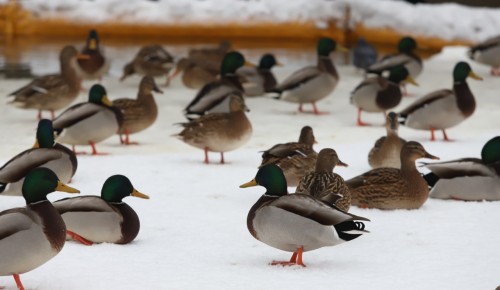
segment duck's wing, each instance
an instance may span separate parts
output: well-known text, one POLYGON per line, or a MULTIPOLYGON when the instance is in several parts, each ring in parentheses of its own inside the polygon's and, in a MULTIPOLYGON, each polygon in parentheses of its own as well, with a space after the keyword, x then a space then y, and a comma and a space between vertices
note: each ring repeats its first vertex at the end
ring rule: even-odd
POLYGON ((282 82, 276 86, 275 91, 281 92, 293 89, 305 83, 321 74, 321 71, 315 66, 308 66, 310 67, 305 67, 295 72, 287 78, 282 82))
POLYGON ((56 132, 60 132, 62 129, 70 127, 75 124, 96 114, 100 112, 104 107, 91 103, 81 103, 73 106, 69 108, 63 112, 53 120, 53 127, 56 132))
POLYGON ((98 196, 82 196, 80 197, 66 198, 53 202, 54 207, 56 208, 61 215, 67 212, 110 212, 115 211, 108 203, 98 196))
POLYGON ((35 97, 38 95, 43 95, 47 94, 50 90, 66 85, 65 80, 59 75, 56 74, 52 75, 48 75, 37 78, 25 86, 9 94, 8 96, 16 96, 16 99, 20 97, 25 98, 35 97))
POLYGON ((500 46, 500 36, 499 36, 497 37, 496 37, 488 39, 485 41, 471 47, 470 48, 470 53, 472 54, 477 51, 482 51, 496 46, 500 46))
POLYGON ((62 157, 62 153, 58 150, 56 150, 49 148, 32 148, 24 151, 20 153, 7 162, 0 170, 0 183, 6 184, 17 181, 26 176, 27 173, 32 169, 40 166, 52 160, 56 160, 62 157))
POLYGON ((420 98, 399 113, 400 116, 405 117, 410 114, 417 110, 430 104, 436 101, 444 98, 451 97, 454 95, 454 91, 447 89, 443 89, 431 93, 420 98))
POLYGON ((297 155, 301 155, 303 156, 307 155, 307 151, 304 145, 304 144, 299 143, 295 142, 290 142, 288 143, 278 144, 263 152, 262 157, 262 158, 271 157, 277 157, 282 158, 289 157, 297 155))
POLYGON ((198 93, 195 97, 188 105, 184 110, 185 115, 193 114, 197 114, 201 115, 223 102, 229 95, 234 94, 240 94, 239 90, 234 87, 219 81, 207 84, 198 92, 198 93))
POLYGON ((0 242, 8 237, 20 232, 30 229, 35 221, 33 214, 24 208, 14 208, 0 212, 0 224, 2 225, 0 228, 0 242))
POLYGON ((412 57, 406 54, 392 54, 394 55, 389 55, 383 58, 378 62, 375 63, 368 67, 367 72, 371 73, 375 73, 379 74, 384 71, 389 70, 394 67, 399 65, 403 65, 411 61, 412 61, 412 57))
POLYGON ((399 174, 401 170, 394 168, 378 168, 369 171, 350 179, 345 181, 346 185, 350 188, 355 188, 363 186, 372 185, 382 185, 387 184, 396 183, 401 180, 399 174))
POLYGON ((373 78, 368 78, 362 81, 359 85, 355 87, 351 94, 353 94, 364 89, 368 88, 373 89, 377 91, 384 89, 389 85, 389 83, 385 78, 381 77, 371 77, 373 78))
POLYGON ((273 206, 292 213, 315 221, 323 225, 337 225, 345 222, 358 220, 369 221, 369 219, 351 214, 343 211, 332 205, 306 194, 288 194, 290 195, 281 196, 267 205, 273 206))
POLYGON ((483 163, 481 159, 475 158, 464 158, 450 161, 430 163, 424 162, 421 163, 439 177, 449 179, 457 177, 466 176, 496 176, 495 172, 488 166, 483 163))

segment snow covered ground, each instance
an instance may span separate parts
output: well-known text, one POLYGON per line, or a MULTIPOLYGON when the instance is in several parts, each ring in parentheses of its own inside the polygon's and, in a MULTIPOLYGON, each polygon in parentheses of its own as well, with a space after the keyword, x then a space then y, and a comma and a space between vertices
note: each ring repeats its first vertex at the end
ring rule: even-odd
MULTIPOLYGON (((420 210, 383 211, 352 208, 353 213, 370 218, 367 229, 372 232, 349 243, 305 253, 303 258, 308 268, 294 267, 288 268, 269 266, 269 261, 289 258, 290 254, 270 247, 254 239, 246 229, 246 217, 249 209, 264 191, 261 187, 238 189, 239 185, 253 178, 260 160, 260 151, 280 142, 296 140, 302 126, 311 125, 318 141, 315 150, 331 146, 350 167, 334 170, 346 179, 369 170, 367 154, 376 139, 385 133, 382 114, 366 114, 364 119, 376 125, 360 128, 355 125, 356 109, 349 104, 349 92, 360 82, 362 75, 349 66, 338 66, 341 80, 336 90, 326 99, 318 103, 319 109, 331 112, 327 115, 298 114, 296 105, 263 98, 249 99, 247 104, 252 111, 248 114, 254 129, 252 140, 242 148, 226 154, 227 165, 203 165, 203 152, 170 136, 181 129, 173 123, 184 121, 181 111, 197 92, 184 88, 178 79, 161 95, 155 96, 159 106, 159 119, 150 129, 132 137, 142 145, 125 147, 118 144, 118 136, 97 145, 101 151, 110 152, 109 156, 81 156, 77 173, 71 185, 81 190, 83 194, 99 194, 103 181, 111 175, 120 173, 128 176, 137 189, 151 196, 150 201, 130 197, 125 200, 138 212, 142 226, 138 238, 129 245, 100 244, 89 247, 68 241, 61 253, 52 260, 35 270, 21 276, 27 289, 122 289, 371 289, 493 289, 500 285, 500 214, 498 202, 469 202, 428 200, 420 210)), ((476 97, 478 108, 471 118, 447 133, 454 142, 429 142, 428 132, 401 128, 400 135, 406 139, 420 141, 429 152, 445 160, 460 157, 478 157, 485 141, 500 133, 500 103, 498 93, 500 79, 489 76, 489 67, 471 63, 475 72, 485 78, 482 82, 470 80, 469 84, 476 97)), ((24 111, 5 105, 0 103, 0 126, 4 140, 0 145, 0 164, 33 144, 36 124, 35 111, 24 111)), ((405 97, 398 110, 425 93, 452 85, 451 71, 456 62, 465 59, 465 47, 450 48, 426 61, 419 87, 409 87, 413 96, 405 97)), ((118 83, 122 65, 137 51, 133 48, 107 49, 113 57, 112 72, 103 81, 111 98, 135 97, 138 77, 118 83)), ((26 55, 24 61, 32 61, 35 74, 57 70, 57 51, 40 50, 26 55)), ((293 58, 280 58, 280 50, 275 51, 279 60, 287 65, 274 71, 280 80, 299 67, 316 62, 312 48, 311 53, 293 58)), ((0 95, 5 95, 24 84, 27 80, 1 80, 0 95)), ((1 197, 0 210, 24 205, 23 199, 18 197, 1 197)), ((0 284, 10 290, 15 289, 14 279, 0 276, 0 284)), ((244 50, 255 63, 261 50, 244 50)), ((56 193, 49 196, 52 201, 68 196, 68 194, 56 193)), ((182 47, 173 47, 173 52, 179 55, 182 47)), ((219 155, 211 153, 212 161, 218 161, 219 155)), ((86 100, 83 93, 78 101, 86 100)))
MULTIPOLYGON (((413 5, 403 1, 385 0, 321 0, 317 1, 303 0, 285 0, 249 1, 219 0, 191 1, 163 0, 155 1, 134 0, 130 1, 108 0, 83 1, 78 0, 31 0, 21 2, 22 6, 41 18, 50 19, 64 18, 82 22, 99 23, 111 20, 132 23, 157 23, 174 24, 207 23, 225 24, 230 23, 255 23, 264 22, 273 23, 314 21, 320 29, 327 27, 327 22, 333 19, 342 22, 346 5, 351 8, 351 26, 361 22, 367 27, 380 28, 391 28, 405 34, 432 36, 449 40, 458 39, 473 41, 480 41, 498 34, 500 23, 500 9, 482 8, 472 8, 452 3, 440 4, 425 4, 413 5)), ((1 4, 8 0, 0 0, 1 4)))

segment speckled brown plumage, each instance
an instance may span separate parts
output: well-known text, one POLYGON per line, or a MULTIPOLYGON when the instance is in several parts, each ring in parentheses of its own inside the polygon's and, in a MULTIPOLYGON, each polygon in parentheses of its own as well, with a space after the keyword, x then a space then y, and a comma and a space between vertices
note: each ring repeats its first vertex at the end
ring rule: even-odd
POLYGON ((387 167, 400 168, 401 166, 400 156, 401 150, 406 141, 398 136, 398 132, 399 124, 397 116, 394 112, 391 112, 387 115, 385 124, 387 132, 387 136, 380 137, 375 143, 374 146, 370 151, 368 157, 369 164, 373 168, 387 167))
POLYGON ((409 141, 403 147, 401 151, 401 169, 391 168, 377 168, 346 181, 346 183, 351 192, 353 205, 363 207, 385 209, 417 209, 421 207, 427 199, 429 192, 428 185, 420 173, 415 166, 415 161, 420 158, 424 158, 439 159, 425 151, 420 143, 413 141, 409 141))

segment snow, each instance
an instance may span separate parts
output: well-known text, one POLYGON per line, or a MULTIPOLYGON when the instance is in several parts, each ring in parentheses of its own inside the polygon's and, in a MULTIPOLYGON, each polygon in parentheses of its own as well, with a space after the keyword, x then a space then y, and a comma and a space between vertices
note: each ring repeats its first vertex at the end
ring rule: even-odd
MULTIPOLYGON (((87 23, 101 23, 110 20, 131 23, 172 24, 201 24, 261 23, 305 22, 314 21, 319 29, 325 29, 329 20, 335 20, 341 25, 346 5, 351 8, 351 25, 362 22, 365 26, 373 28, 392 28, 404 34, 421 35, 449 40, 459 39, 476 42, 497 35, 500 24, 500 9, 484 8, 473 8, 452 3, 440 4, 425 4, 413 5, 403 1, 385 0, 319 0, 315 1, 305 0, 283 0, 249 1, 219 0, 191 1, 164 0, 154 1, 134 0, 130 1, 108 0, 83 1, 78 0, 33 0, 29 1, 21 1, 22 6, 43 19, 53 19, 64 18, 87 23)), ((4 3, 8 0, 1 0, 0 3, 4 3)))
MULTIPOLYGON (((129 177, 136 188, 151 196, 150 201, 129 197, 124 200, 138 212, 142 227, 137 239, 129 245, 100 244, 88 247, 69 241, 54 259, 21 277, 27 289, 122 289, 302 289, 306 288, 323 289, 495 289, 500 283, 500 233, 497 228, 500 215, 497 202, 469 202, 428 200, 420 210, 383 211, 352 208, 351 212, 371 219, 367 226, 370 233, 348 243, 304 253, 306 268, 296 267, 286 268, 267 265, 270 261, 290 259, 290 254, 270 247, 254 239, 246 229, 246 217, 249 209, 265 190, 260 187, 238 189, 239 185, 253 178, 260 162, 259 152, 279 142, 296 140, 303 124, 312 126, 318 141, 315 150, 331 146, 350 167, 334 169, 346 179, 369 170, 367 154, 376 139, 385 133, 382 114, 365 114, 364 119, 375 126, 359 128, 355 124, 356 109, 349 104, 349 92, 362 80, 362 75, 350 66, 337 64, 341 78, 339 85, 332 95, 318 103, 319 109, 331 112, 327 115, 297 114, 297 105, 264 98, 248 99, 249 115, 255 131, 249 143, 240 149, 226 154, 227 165, 203 165, 203 152, 170 136, 181 129, 173 123, 184 121, 181 111, 197 92, 184 88, 178 78, 156 98, 159 105, 159 119, 151 128, 132 137, 142 145, 125 147, 118 144, 118 136, 97 145, 99 150, 111 153, 107 156, 80 156, 78 170, 71 185, 86 194, 98 194, 105 179, 114 174, 123 174, 129 177)), ((469 84, 476 97, 478 107, 473 116, 447 133, 454 142, 430 142, 428 132, 401 127, 400 134, 404 139, 420 141, 428 151, 444 160, 462 157, 479 157, 483 143, 500 132, 498 92, 499 79, 489 75, 489 67, 471 63, 473 70, 484 78, 482 82, 470 80, 469 84)), ((0 108, 0 125, 4 137, 0 147, 0 164, 34 143, 35 111, 24 111, 2 104, 0 108)), ((404 99, 398 110, 427 92, 452 86, 451 71, 456 62, 465 59, 466 47, 452 47, 425 61, 424 73, 417 79, 421 86, 408 88, 413 95, 404 99)), ((106 51, 113 56, 111 74, 103 80, 111 99, 135 96, 139 77, 130 78, 123 83, 117 82, 123 63, 133 56, 137 47, 108 47, 106 51)), ((36 74, 57 70, 57 52, 42 46, 37 51, 24 55, 23 61, 31 62, 36 74)), ((281 57, 282 50, 271 50, 285 66, 274 69, 280 81, 296 69, 315 62, 314 49, 303 55, 281 57)), ((0 94, 5 96, 28 80, 2 80, 0 94)), ((1 197, 0 210, 24 205, 23 199, 18 197, 1 197)), ((16 289, 12 277, 0 277, 0 284, 10 290, 16 289)), ((250 60, 256 63, 262 50, 243 50, 250 60)), ((54 193, 49 196, 52 201, 70 196, 64 193, 54 193)), ((167 47, 177 55, 181 54, 183 46, 167 47)), ((211 154, 212 161, 218 161, 218 154, 211 154)), ((82 93, 79 102, 87 97, 82 93)))

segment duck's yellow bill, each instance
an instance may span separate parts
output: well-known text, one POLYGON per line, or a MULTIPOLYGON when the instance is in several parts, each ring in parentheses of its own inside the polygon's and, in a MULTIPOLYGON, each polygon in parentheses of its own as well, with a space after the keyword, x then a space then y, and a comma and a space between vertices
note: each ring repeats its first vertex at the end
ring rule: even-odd
POLYGON ((65 184, 60 181, 59 180, 56 189, 56 191, 58 191, 70 193, 80 193, 80 191, 79 190, 69 186, 65 184))
POLYGON ((349 50, 345 47, 341 45, 337 44, 336 46, 336 50, 340 52, 349 52, 349 50))
POLYGON ((36 140, 32 148, 40 148, 40 146, 38 140, 36 140))
POLYGON ((89 49, 94 50, 98 49, 97 48, 97 43, 96 39, 90 39, 89 44, 89 49))
POLYGON ((132 196, 145 199, 147 199, 151 198, 147 195, 140 192, 134 188, 132 194, 131 192, 131 196, 132 196))
POLYGON ((256 67, 257 65, 251 62, 247 61, 245 61, 244 65, 247 66, 252 67, 256 67))
POLYGON ((412 78, 414 77, 408 76, 405 80, 405 82, 412 84, 416 86, 419 86, 419 84, 415 81, 416 80, 412 78))
POLYGON ((283 67, 285 65, 279 62, 275 62, 277 63, 275 65, 279 67, 283 67))
POLYGON ((483 80, 483 78, 478 75, 471 70, 468 75, 470 77, 476 80, 483 80))
POLYGON ((112 106, 113 104, 109 99, 106 94, 104 97, 103 95, 102 102, 102 103, 108 106, 112 106))
POLYGON ((239 186, 241 188, 245 188, 249 187, 256 186, 258 185, 255 179, 252 179, 252 180, 239 186))

